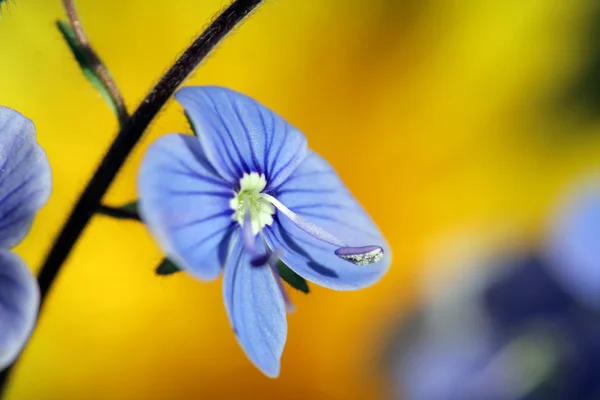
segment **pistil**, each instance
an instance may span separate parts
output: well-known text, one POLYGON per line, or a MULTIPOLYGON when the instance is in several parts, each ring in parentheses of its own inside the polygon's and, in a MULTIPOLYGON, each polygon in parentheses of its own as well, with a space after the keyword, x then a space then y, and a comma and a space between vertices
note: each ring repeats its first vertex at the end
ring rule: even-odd
POLYGON ((240 189, 230 201, 230 206, 234 211, 232 219, 236 221, 243 227, 248 215, 250 220, 252 234, 256 235, 265 226, 273 224, 273 218, 272 216, 275 212, 275 207, 261 196, 262 192, 265 188, 267 183, 264 175, 253 172, 249 174, 244 174, 240 181, 240 189))

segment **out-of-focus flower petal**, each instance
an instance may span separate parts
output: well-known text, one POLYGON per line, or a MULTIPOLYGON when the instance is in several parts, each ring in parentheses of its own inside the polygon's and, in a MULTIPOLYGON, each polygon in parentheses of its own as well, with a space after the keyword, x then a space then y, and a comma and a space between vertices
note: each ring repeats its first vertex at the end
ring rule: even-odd
MULTIPOLYGON (((283 297, 272 271, 269 266, 255 267, 251 265, 251 255, 244 248, 240 237, 233 246, 225 269, 223 285, 223 293, 228 315, 240 344, 251 361, 268 376, 273 378, 279 376, 280 366, 280 360, 286 340, 287 330, 286 311, 283 297)), ((259 253, 264 252, 264 248, 258 248, 259 253)))
POLYGON ((560 284, 548 270, 548 263, 537 254, 527 253, 528 254, 511 255, 507 260, 499 260, 500 265, 496 266, 485 283, 482 295, 482 305, 486 313, 497 329, 514 329, 526 326, 535 320, 547 319, 566 314, 576 306, 572 297, 560 284))
POLYGON ((36 212, 46 203, 51 191, 51 171, 45 152, 36 141, 35 128, 31 120, 14 110, 6 107, 0 107, 0 248, 11 248, 20 242, 28 232, 36 212))
POLYGON ((562 283, 576 296, 587 303, 600 306, 600 180, 596 180, 577 191, 565 202, 557 214, 551 226, 546 249, 551 261, 551 269, 556 275, 558 280, 562 283))
POLYGON ((25 344, 33 328, 36 321, 39 302, 39 290, 35 280, 21 259, 16 255, 6 250, 0 250, 0 370, 12 363, 25 344))
POLYGON ((492 349, 488 343, 480 338, 471 338, 469 340, 447 343, 439 343, 432 341, 428 341, 419 346, 407 350, 399 370, 399 392, 404 394, 410 400, 508 400, 505 396, 499 394, 505 383, 500 371, 495 374, 486 374, 482 372, 494 354, 492 349))
POLYGON ((182 104, 205 151, 206 157, 218 173, 233 185, 237 185, 243 174, 253 172, 264 174, 268 182, 267 191, 277 187, 288 177, 305 156, 307 149, 306 141, 303 134, 274 112, 249 97, 229 89, 218 87, 205 86, 181 88, 174 96, 182 104))
POLYGON ((231 218, 233 211, 228 204, 234 193, 230 185, 221 179, 208 162, 197 138, 189 135, 171 134, 160 138, 149 148, 141 165, 138 177, 139 204, 142 218, 164 251, 179 267, 204 280, 212 280, 218 276, 224 263, 230 238, 235 226, 231 218))
POLYGON ((579 309, 552 321, 553 325, 548 326, 561 340, 562 354, 558 381, 553 390, 552 394, 561 399, 596 399, 600 393, 600 372, 597 367, 600 363, 600 319, 597 314, 589 313, 579 309))
POLYGON ((280 187, 275 195, 280 202, 284 204, 295 213, 340 239, 349 246, 358 246, 377 245, 384 249, 384 257, 379 262, 363 266, 355 265, 335 255, 336 246, 322 241, 306 233, 284 216, 278 214, 274 225, 265 230, 270 247, 283 249, 282 260, 293 270, 305 279, 325 287, 341 290, 358 289, 368 286, 378 281, 387 270, 391 262, 391 252, 388 244, 375 224, 347 189, 327 162, 317 154, 309 151, 305 159, 280 187))

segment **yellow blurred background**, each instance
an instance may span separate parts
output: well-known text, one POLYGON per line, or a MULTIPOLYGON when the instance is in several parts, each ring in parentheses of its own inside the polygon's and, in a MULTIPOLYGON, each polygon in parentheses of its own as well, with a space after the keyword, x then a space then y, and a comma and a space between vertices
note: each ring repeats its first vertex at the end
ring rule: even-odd
MULTIPOLYGON (((220 46, 186 83, 223 85, 251 95, 284 116, 307 135, 311 147, 326 157, 381 228, 394 249, 393 267, 380 283, 359 292, 335 292, 311 285, 312 294, 292 293, 298 311, 289 316, 289 333, 280 378, 270 381, 251 365, 238 345, 225 315, 220 282, 203 283, 183 274, 157 278, 153 270, 163 257, 142 224, 95 217, 64 267, 47 302, 34 336, 14 374, 7 398, 11 400, 78 399, 231 399, 235 398, 314 399, 378 399, 392 396, 379 362, 391 327, 407 315, 416 303, 424 264, 440 239, 465 231, 478 235, 503 228, 533 241, 562 192, 575 180, 600 166, 600 120, 588 111, 594 99, 565 95, 587 72, 595 50, 592 36, 600 10, 593 0, 270 0, 220 46)), ((54 24, 65 16, 60 0, 13 0, 0 16, 0 104, 16 108, 34 121, 53 168, 54 189, 50 202, 40 213, 29 236, 17 250, 36 272, 55 236, 118 129, 110 109, 83 76, 54 24)), ((216 12, 229 3, 222 0, 104 0, 77 0, 76 5, 93 46, 110 69, 131 110, 216 12)), ((135 174, 144 150, 156 137, 169 132, 190 132, 179 105, 171 101, 152 125, 106 197, 106 202, 117 205, 135 199, 135 174)))

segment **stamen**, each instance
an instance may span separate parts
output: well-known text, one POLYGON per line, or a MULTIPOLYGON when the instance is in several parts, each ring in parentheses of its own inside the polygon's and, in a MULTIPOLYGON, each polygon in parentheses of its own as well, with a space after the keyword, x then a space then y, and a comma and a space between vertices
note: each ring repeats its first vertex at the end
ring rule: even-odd
MULTIPOLYGON (((244 213, 244 218, 242 226, 242 235, 244 246, 249 253, 254 254, 256 251, 256 238, 252 228, 251 213, 248 211, 244 213)), ((249 210, 249 203, 247 198, 244 198, 244 204, 247 210, 249 210)))
POLYGON ((291 300, 284 285, 283 284, 282 280, 277 271, 276 267, 272 264, 271 269, 271 270, 273 274, 276 281, 285 303, 286 309, 288 313, 292 313, 295 311, 295 307, 291 301, 291 300))
POLYGON ((257 267, 265 265, 275 265, 279 260, 281 255, 280 251, 276 250, 277 251, 272 251, 269 249, 263 254, 255 256, 251 261, 251 265, 257 267))
POLYGON ((343 259, 356 265, 362 266, 378 262, 383 258, 384 252, 382 247, 373 245, 357 247, 343 247, 336 249, 334 253, 339 257, 343 259))
POLYGON ((259 267, 264 266, 268 264, 271 258, 271 253, 272 252, 268 251, 266 253, 258 255, 252 258, 250 262, 253 267, 259 267))
POLYGON ((261 193, 261 196, 270 202, 280 211, 286 216, 297 226, 303 231, 320 240, 338 247, 345 247, 346 245, 336 237, 323 229, 313 224, 302 217, 296 214, 272 196, 265 193, 261 193))
POLYGON ((266 250, 265 254, 260 254, 251 259, 251 266, 258 267, 266 265, 275 266, 281 256, 281 250, 277 249, 273 252, 268 245, 264 234, 261 230, 260 235, 262 239, 263 246, 266 250))
POLYGON ((382 247, 376 245, 372 245, 357 247, 352 247, 348 246, 338 238, 321 228, 298 215, 288 208, 278 200, 272 196, 265 193, 261 193, 261 197, 267 200, 294 223, 300 229, 314 237, 320 240, 338 247, 335 251, 336 255, 344 260, 356 265, 363 266, 378 262, 383 258, 384 253, 382 247))

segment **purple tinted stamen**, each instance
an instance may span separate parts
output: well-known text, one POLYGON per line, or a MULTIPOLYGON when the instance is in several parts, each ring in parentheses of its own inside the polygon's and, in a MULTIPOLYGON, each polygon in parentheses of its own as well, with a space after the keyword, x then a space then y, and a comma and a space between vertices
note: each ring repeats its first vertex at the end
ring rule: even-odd
POLYGON ((251 265, 257 267, 265 265, 275 266, 279 260, 281 255, 281 251, 277 250, 272 252, 265 244, 265 248, 268 250, 264 254, 255 256, 251 261, 251 265))
POLYGON ((291 313, 295 311, 295 307, 291 301, 288 294, 286 289, 278 272, 275 265, 271 265, 271 270, 277 283, 279 289, 283 297, 287 312, 291 313))
POLYGON ((252 231, 252 227, 250 210, 247 199, 244 199, 246 209, 245 207, 244 219, 242 229, 242 236, 246 250, 252 254, 256 253, 256 239, 254 234, 252 231))
POLYGON ((310 235, 320 240, 338 247, 346 247, 346 245, 338 238, 293 212, 288 208, 272 196, 264 193, 260 195, 266 199, 295 224, 299 228, 310 235))
POLYGON ((259 266, 269 265, 274 267, 279 260, 281 255, 281 250, 277 249, 273 252, 269 247, 263 234, 261 230, 261 236, 264 247, 266 250, 264 254, 258 254, 254 256, 251 260, 251 265, 255 267, 261 267, 259 266))
POLYGON ((356 265, 366 265, 378 262, 383 258, 384 252, 382 247, 374 245, 367 245, 369 246, 353 247, 343 247, 336 249, 334 253, 339 257, 343 259, 356 265))
POLYGON ((258 267, 263 266, 269 264, 270 258, 271 260, 272 255, 270 251, 267 251, 266 253, 253 257, 250 262, 253 267, 258 267))

